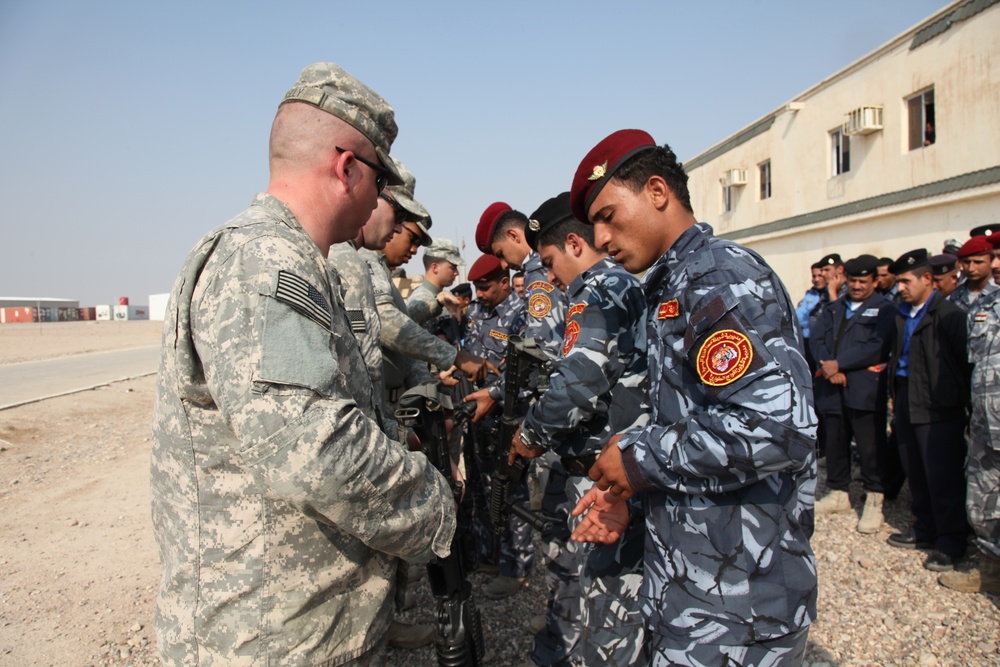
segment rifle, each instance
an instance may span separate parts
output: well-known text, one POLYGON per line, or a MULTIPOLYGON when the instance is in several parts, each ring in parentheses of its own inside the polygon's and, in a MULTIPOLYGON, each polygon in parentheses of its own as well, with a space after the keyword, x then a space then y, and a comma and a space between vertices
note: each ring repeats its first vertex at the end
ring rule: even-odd
MULTIPOLYGON (((492 480, 490 500, 490 518, 496 534, 494 548, 498 555, 502 535, 511 512, 540 532, 545 532, 551 528, 551 523, 532 512, 514 504, 508 497, 511 485, 522 480, 527 469, 528 462, 518 457, 513 465, 507 463, 511 442, 520 422, 516 407, 522 387, 526 386, 531 372, 545 368, 549 362, 547 356, 534 338, 525 338, 510 334, 504 363, 505 369, 504 400, 503 411, 499 427, 491 445, 495 463, 495 469, 492 480)), ((547 379, 546 375, 537 381, 540 386, 547 379)))
POLYGON ((476 568, 477 552, 472 526, 474 510, 471 496, 463 500, 463 484, 452 480, 452 462, 458 459, 464 426, 475 413, 476 402, 465 403, 454 409, 451 397, 439 392, 436 384, 424 384, 409 390, 400 398, 396 414, 401 430, 411 426, 420 439, 424 454, 449 482, 457 505, 458 520, 450 551, 446 557, 438 558, 427 565, 428 579, 432 593, 437 602, 437 623, 436 654, 440 667, 479 667, 483 664, 484 644, 480 613, 472 597, 472 587, 467 575, 476 568), (450 440, 447 434, 445 410, 452 410, 453 425, 450 440))

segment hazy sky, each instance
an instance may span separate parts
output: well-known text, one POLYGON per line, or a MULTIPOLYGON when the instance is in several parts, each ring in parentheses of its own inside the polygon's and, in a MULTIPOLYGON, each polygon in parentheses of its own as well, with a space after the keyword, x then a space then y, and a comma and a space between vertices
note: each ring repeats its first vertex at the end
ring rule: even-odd
POLYGON ((466 259, 475 260, 474 227, 484 207, 500 199, 529 214, 545 199, 567 189, 579 160, 602 137, 624 127, 639 127, 672 146, 682 161, 691 158, 947 5, 946 0, 752 0, 613 2, 538 0, 527 2, 185 2, 2 0, 0 4, 0 230, 0 296, 61 297, 96 306, 128 295, 133 304, 148 304, 148 294, 169 291, 186 254, 202 235, 240 212, 267 183, 267 136, 277 104, 307 63, 333 60, 376 90, 394 106, 400 133, 392 151, 417 175, 416 196, 434 216, 432 233, 467 242, 466 259))

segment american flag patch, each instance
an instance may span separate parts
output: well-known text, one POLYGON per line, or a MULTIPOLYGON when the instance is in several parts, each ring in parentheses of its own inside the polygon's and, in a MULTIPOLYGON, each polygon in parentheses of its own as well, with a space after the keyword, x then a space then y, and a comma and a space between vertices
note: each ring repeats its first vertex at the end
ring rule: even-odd
POLYGON ((363 310, 347 310, 347 314, 350 324, 352 332, 357 333, 364 333, 366 330, 366 325, 363 310))
POLYGON ((277 284, 274 298, 287 304, 299 313, 329 330, 332 324, 332 319, 329 308, 323 295, 308 282, 292 273, 284 271, 279 271, 277 284))

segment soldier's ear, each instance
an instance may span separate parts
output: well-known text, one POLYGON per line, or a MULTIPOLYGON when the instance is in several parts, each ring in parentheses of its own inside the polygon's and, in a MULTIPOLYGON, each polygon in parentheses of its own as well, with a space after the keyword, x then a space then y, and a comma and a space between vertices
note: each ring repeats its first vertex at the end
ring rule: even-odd
POLYGON ((648 179, 643 192, 652 205, 658 210, 664 210, 673 196, 673 194, 669 187, 661 176, 654 174, 648 179))

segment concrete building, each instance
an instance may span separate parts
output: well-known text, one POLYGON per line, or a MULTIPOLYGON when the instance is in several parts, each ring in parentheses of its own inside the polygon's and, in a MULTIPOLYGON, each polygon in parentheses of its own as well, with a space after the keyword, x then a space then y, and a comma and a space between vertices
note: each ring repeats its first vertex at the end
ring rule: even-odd
POLYGON ((864 253, 894 258, 919 246, 938 254, 947 238, 966 240, 973 226, 1000 222, 1000 0, 959 0, 685 163, 696 217, 712 225, 717 235, 737 241, 761 253, 783 279, 796 302, 809 286, 809 266, 827 253, 838 252, 846 259, 864 253))

